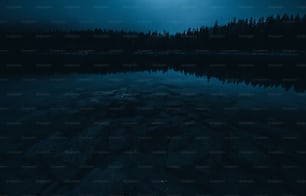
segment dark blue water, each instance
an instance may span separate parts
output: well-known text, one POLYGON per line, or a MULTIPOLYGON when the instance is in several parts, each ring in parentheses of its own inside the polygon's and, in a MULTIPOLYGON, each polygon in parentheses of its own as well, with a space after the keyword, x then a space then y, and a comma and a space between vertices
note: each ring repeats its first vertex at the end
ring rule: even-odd
POLYGON ((214 78, 198 77, 172 71, 166 72, 140 72, 102 75, 98 74, 7 77, 2 77, 0 81, 0 193, 6 195, 162 195, 302 195, 306 193, 306 143, 306 94, 297 92, 291 89, 286 90, 281 87, 266 87, 224 82, 214 78))

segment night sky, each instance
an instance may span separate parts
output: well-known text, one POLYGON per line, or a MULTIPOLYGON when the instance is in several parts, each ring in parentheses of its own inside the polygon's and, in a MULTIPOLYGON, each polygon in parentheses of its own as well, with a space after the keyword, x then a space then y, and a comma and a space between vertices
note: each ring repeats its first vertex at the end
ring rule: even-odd
POLYGON ((263 16, 287 13, 292 14, 298 13, 302 14, 306 13, 306 2, 302 0, 261 0, 234 0, 230 1, 226 0, 86 0, 55 0, 51 1, 43 0, 0 0, 0 23, 1 29, 23 27, 23 28, 58 29, 76 29, 99 28, 121 30, 119 29, 127 30, 146 31, 150 30, 157 31, 168 31, 172 33, 185 30, 189 27, 199 27, 203 25, 211 25, 217 20, 221 24, 233 19, 233 17, 242 18, 247 18, 252 17, 257 18, 263 16))

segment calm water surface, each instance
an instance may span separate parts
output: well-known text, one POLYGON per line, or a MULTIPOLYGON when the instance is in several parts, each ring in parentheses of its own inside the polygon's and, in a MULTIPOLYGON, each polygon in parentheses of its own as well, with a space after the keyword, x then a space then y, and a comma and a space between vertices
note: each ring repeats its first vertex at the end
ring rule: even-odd
POLYGON ((29 194, 40 195, 108 195, 112 194, 127 195, 239 195, 302 195, 306 193, 306 143, 306 94, 284 89, 280 87, 265 87, 225 82, 215 78, 197 77, 173 71, 166 72, 138 72, 102 75, 84 74, 12 77, 6 78, 2 77, 0 81, 0 193, 11 195, 29 194))

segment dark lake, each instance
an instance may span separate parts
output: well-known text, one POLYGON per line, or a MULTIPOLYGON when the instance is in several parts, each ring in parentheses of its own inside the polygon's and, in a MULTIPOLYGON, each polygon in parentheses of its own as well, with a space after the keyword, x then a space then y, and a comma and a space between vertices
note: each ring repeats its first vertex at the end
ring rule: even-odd
POLYGON ((305 91, 279 85, 251 84, 243 81, 221 80, 212 76, 203 76, 199 77, 170 69, 165 71, 144 71, 108 74, 64 74, 9 76, 0 78, 0 194, 9 195, 150 195, 302 195, 306 193, 306 95, 305 91))

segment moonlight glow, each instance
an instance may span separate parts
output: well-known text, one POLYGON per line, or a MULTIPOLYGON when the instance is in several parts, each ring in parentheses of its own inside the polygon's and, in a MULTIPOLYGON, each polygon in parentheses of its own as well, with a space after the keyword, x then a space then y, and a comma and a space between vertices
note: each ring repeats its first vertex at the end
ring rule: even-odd
MULTIPOLYGON (((71 29, 72 28, 107 28, 131 30, 151 30, 176 32, 181 31, 189 27, 198 27, 202 25, 211 25, 217 20, 221 23, 227 22, 234 17, 241 18, 252 17, 256 18, 273 14, 279 14, 288 13, 292 14, 299 13, 304 14, 306 10, 301 8, 305 7, 305 3, 300 0, 285 1, 271 0, 267 1, 249 0, 245 1, 239 0, 228 1, 224 0, 218 0, 214 1, 210 0, 130 0, 90 0, 86 1, 78 0, 56 0, 52 1, 42 0, 16 0, 12 1, 0 1, 0 21, 8 21, 11 26, 18 25, 24 21, 35 21, 29 24, 47 28, 58 27, 71 29)), ((2 22, 0 25, 4 26, 7 22, 2 22)))

